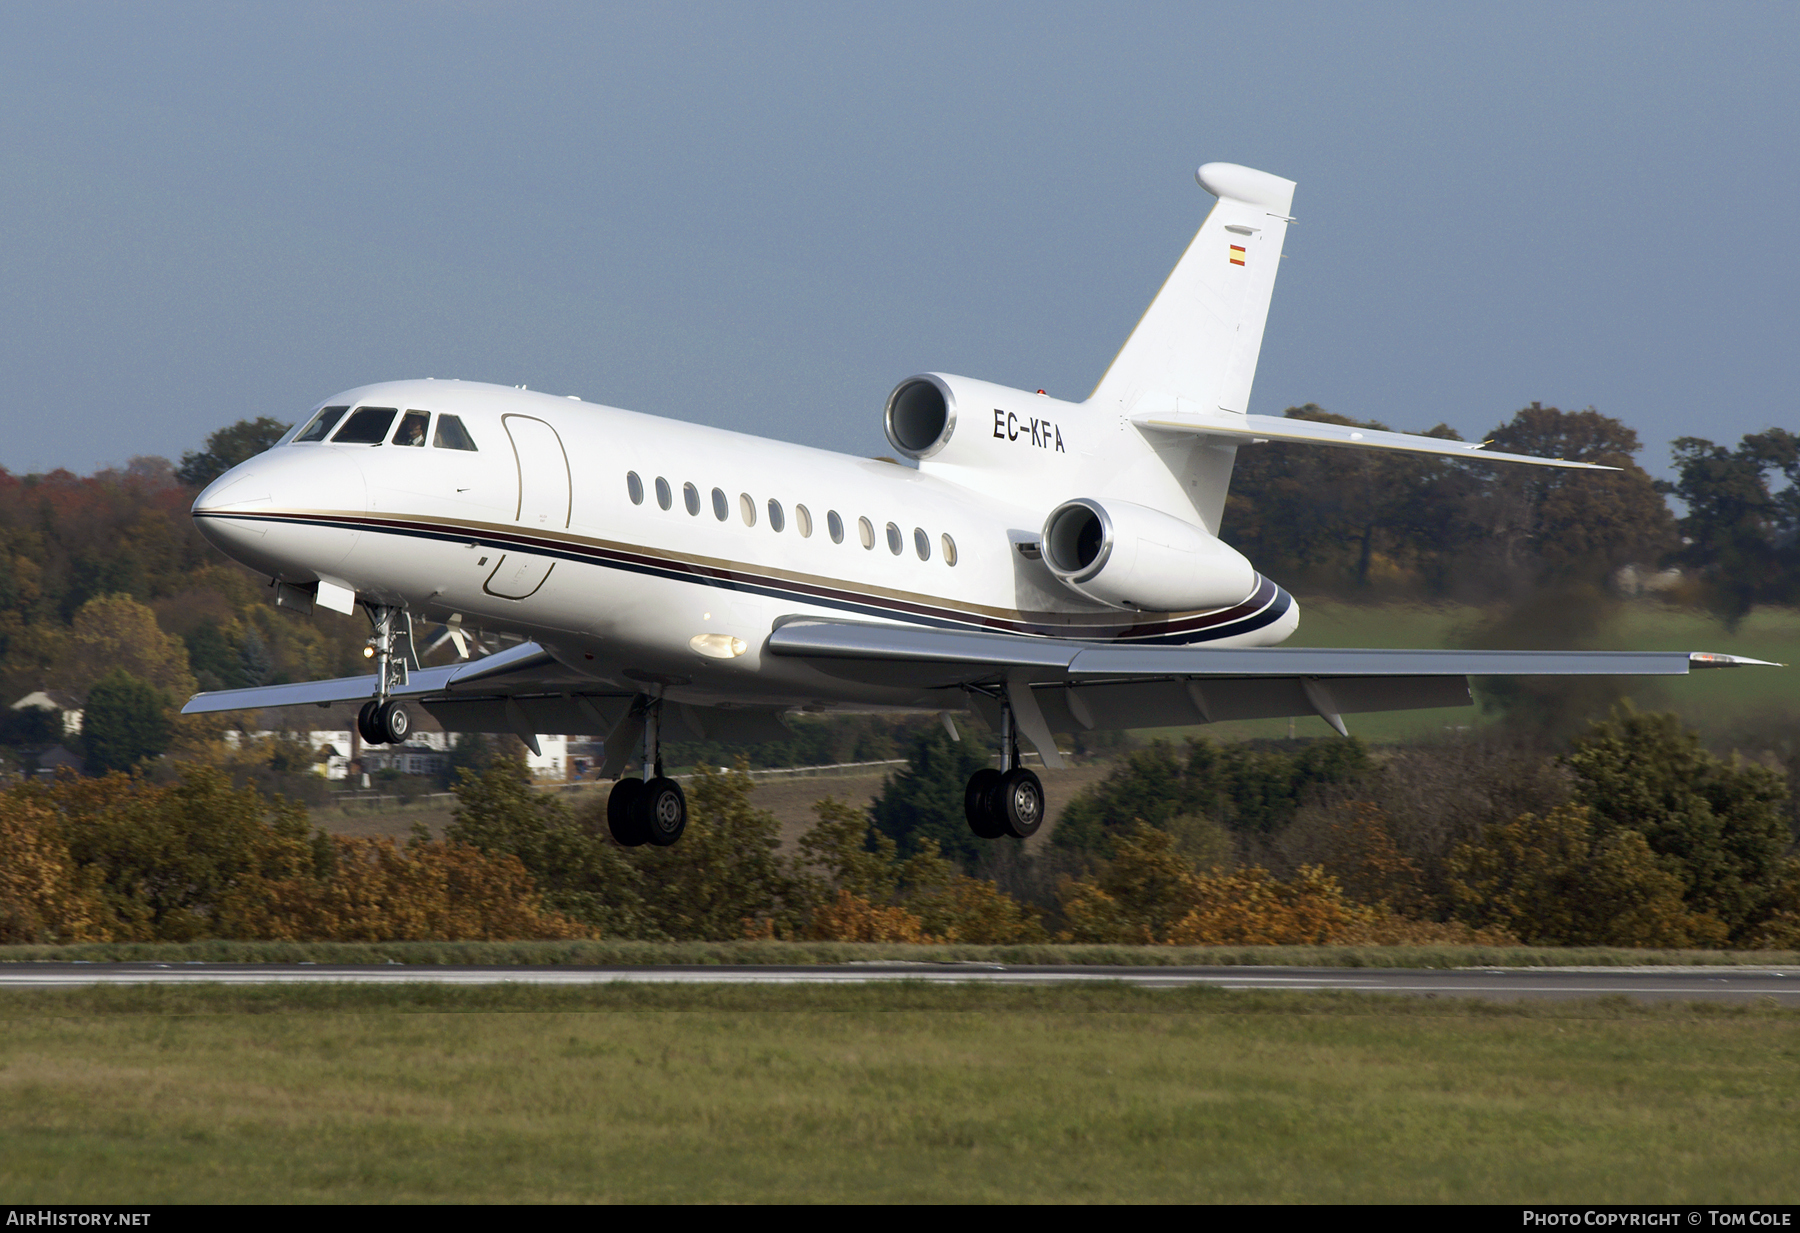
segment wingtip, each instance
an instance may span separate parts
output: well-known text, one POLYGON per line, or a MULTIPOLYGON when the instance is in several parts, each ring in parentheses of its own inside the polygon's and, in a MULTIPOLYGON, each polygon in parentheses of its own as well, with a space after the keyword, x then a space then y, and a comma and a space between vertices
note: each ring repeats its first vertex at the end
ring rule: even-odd
POLYGON ((1753 666, 1787 667, 1786 664, 1746 657, 1706 652, 1690 652, 1689 657, 1690 664, 1693 669, 1753 666))

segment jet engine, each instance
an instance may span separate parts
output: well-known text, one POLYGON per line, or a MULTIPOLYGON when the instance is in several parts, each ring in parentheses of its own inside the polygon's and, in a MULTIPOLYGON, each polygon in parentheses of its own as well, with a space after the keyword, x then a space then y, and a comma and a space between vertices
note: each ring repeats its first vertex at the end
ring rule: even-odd
POLYGON ((1256 573, 1244 557, 1199 526, 1146 507, 1122 501, 1079 498, 1062 503, 1047 518, 1041 537, 1043 563, 1066 585, 1082 595, 1116 607, 1156 612, 1180 612, 1225 607, 1245 599, 1256 588, 1256 573))
POLYGON ((948 443, 956 425, 955 396, 947 381, 935 374, 911 378, 901 383, 890 395, 885 410, 885 428, 890 442, 897 450, 914 459, 928 458, 937 453, 948 443))

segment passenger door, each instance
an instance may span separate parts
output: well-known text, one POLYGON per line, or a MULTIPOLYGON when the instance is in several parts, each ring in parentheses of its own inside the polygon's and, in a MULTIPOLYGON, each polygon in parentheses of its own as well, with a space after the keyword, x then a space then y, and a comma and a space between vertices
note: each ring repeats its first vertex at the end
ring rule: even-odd
MULTIPOLYGON (((554 428, 545 421, 521 415, 506 415, 502 418, 515 453, 519 488, 514 518, 521 530, 530 533, 553 533, 569 526, 573 485, 566 453, 554 428)), ((550 557, 527 551, 508 551, 497 564, 485 586, 488 593, 505 598, 525 599, 541 588, 555 565, 550 557)))

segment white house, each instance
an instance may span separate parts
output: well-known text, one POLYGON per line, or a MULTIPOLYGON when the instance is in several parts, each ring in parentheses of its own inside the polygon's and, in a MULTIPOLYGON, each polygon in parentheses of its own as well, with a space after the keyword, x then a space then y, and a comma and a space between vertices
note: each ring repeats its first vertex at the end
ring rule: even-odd
POLYGON ((80 700, 73 695, 59 690, 37 690, 11 704, 11 709, 18 710, 34 707, 61 714, 62 731, 65 736, 80 733, 82 726, 83 706, 80 700))

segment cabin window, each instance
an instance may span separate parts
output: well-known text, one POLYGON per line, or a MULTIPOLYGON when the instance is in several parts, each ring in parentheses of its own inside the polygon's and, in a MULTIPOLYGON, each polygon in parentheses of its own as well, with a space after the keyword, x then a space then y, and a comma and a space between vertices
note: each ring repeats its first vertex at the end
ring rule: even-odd
POLYGON ((813 523, 809 510, 802 504, 796 504, 795 515, 796 526, 802 538, 810 538, 813 531, 813 523))
POLYGON ((886 525, 885 531, 887 542, 891 553, 896 556, 902 553, 904 545, 904 541, 902 533, 896 524, 891 522, 886 525))
POLYGON ((393 445, 422 448, 425 446, 430 419, 430 413, 425 411, 409 410, 402 418, 393 438, 393 445))
POLYGON ((772 498, 768 502, 768 518, 771 529, 778 533, 783 531, 785 524, 785 519, 783 509, 779 501, 772 498))
POLYGON ((753 527, 757 520, 757 507, 755 501, 748 493, 740 494, 740 513, 745 525, 753 527))
POLYGON ((722 489, 715 487, 711 493, 712 506, 716 519, 722 522, 727 520, 729 516, 729 502, 722 489))
POLYGON ((398 413, 398 408, 361 407, 351 414, 345 424, 332 439, 336 443, 346 443, 379 445, 386 439, 389 429, 398 413))
POLYGON ((349 409, 347 406, 324 407, 295 439, 296 442, 314 442, 323 441, 327 435, 349 409))
POLYGON ((827 524, 830 537, 834 544, 841 544, 844 539, 844 528, 842 520, 837 511, 828 511, 827 524))
POLYGON ((439 415, 433 441, 433 447, 474 452, 478 449, 458 416, 451 415, 439 415))
POLYGON ((700 511, 700 500, 697 488, 692 482, 684 483, 684 504, 690 516, 698 516, 700 511))
POLYGON ((665 478, 658 476, 655 482, 655 489, 658 505, 663 511, 668 511, 672 505, 672 493, 670 485, 665 478))
POLYGON ((921 561, 929 560, 931 553, 930 536, 921 528, 915 528, 913 535, 916 554, 921 561))
POLYGON ((866 550, 872 550, 875 543, 875 535, 873 525, 867 517, 859 517, 858 521, 859 537, 862 547, 866 550))
POLYGON ((957 564, 958 557, 955 543, 950 534, 946 533, 941 536, 941 542, 943 557, 946 565, 953 567, 957 564))
POLYGON ((640 477, 634 472, 627 472, 627 489, 631 502, 635 505, 642 505, 644 498, 644 489, 640 477))

